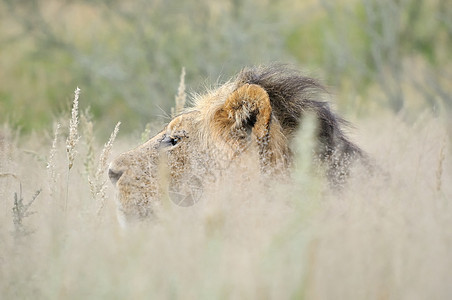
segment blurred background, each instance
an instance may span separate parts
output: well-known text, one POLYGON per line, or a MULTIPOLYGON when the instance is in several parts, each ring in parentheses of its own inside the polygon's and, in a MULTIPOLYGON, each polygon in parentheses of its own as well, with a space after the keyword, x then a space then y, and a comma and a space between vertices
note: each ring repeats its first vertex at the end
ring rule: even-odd
POLYGON ((226 80, 245 66, 278 62, 293 64, 309 75, 322 79, 334 95, 336 108, 352 120, 381 113, 394 113, 411 123, 421 112, 430 111, 437 115, 449 115, 452 107, 452 6, 449 0, 309 0, 302 1, 274 0, 233 0, 223 1, 189 0, 180 1, 150 0, 121 1, 117 0, 78 0, 74 1, 0 0, 0 121, 24 133, 42 129, 51 131, 54 120, 65 114, 66 120, 73 98, 73 92, 78 85, 82 91, 80 103, 82 111, 89 107, 96 124, 97 135, 107 135, 118 121, 122 121, 121 134, 142 131, 148 122, 169 114, 176 94, 182 67, 186 69, 187 92, 201 92, 207 87, 226 80))

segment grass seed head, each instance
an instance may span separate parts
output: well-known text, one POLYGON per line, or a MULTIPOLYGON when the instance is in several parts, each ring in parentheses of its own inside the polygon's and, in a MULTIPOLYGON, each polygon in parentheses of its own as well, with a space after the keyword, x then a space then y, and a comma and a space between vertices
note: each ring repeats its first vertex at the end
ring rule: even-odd
POLYGON ((74 98, 71 117, 69 125, 69 135, 66 141, 66 148, 68 160, 69 163, 68 168, 71 169, 77 152, 75 149, 80 138, 78 134, 78 127, 79 121, 78 117, 79 111, 79 101, 80 89, 77 87, 74 93, 74 98))

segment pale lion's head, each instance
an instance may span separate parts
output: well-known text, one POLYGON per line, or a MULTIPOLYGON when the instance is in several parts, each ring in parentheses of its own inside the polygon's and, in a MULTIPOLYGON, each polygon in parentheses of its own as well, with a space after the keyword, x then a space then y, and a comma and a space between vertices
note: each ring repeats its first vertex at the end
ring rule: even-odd
POLYGON ((172 119, 161 132, 142 145, 119 156, 110 165, 109 175, 118 192, 118 211, 128 219, 144 218, 153 214, 162 196, 167 196, 178 205, 190 205, 199 200, 207 183, 218 178, 219 170, 224 170, 241 163, 246 159, 255 161, 258 166, 257 172, 268 175, 269 181, 273 177, 281 175, 290 168, 292 160, 292 141, 304 115, 311 113, 316 116, 318 123, 316 154, 320 161, 325 163, 327 176, 332 183, 339 182, 344 174, 344 161, 361 155, 360 149, 348 140, 341 129, 342 120, 331 111, 327 102, 323 101, 321 95, 325 90, 316 80, 301 75, 296 71, 283 66, 264 67, 244 69, 232 80, 216 89, 194 99, 194 106, 172 119))

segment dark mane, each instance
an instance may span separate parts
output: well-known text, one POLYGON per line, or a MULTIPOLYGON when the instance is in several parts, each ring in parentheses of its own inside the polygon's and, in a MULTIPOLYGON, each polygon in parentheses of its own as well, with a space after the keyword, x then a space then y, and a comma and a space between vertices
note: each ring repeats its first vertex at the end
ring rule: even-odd
POLYGON ((239 86, 246 83, 259 85, 265 89, 269 95, 270 100, 274 114, 283 128, 284 133, 291 141, 302 120, 304 115, 308 112, 314 113, 317 117, 318 121, 318 138, 319 142, 317 152, 322 161, 326 161, 330 163, 330 172, 337 172, 337 165, 356 157, 362 157, 363 153, 357 146, 347 139, 342 129, 347 123, 333 112, 328 102, 324 100, 323 95, 327 94, 327 90, 318 80, 301 75, 298 71, 284 65, 270 65, 272 66, 260 67, 246 68, 241 71, 237 78, 237 85, 239 86))

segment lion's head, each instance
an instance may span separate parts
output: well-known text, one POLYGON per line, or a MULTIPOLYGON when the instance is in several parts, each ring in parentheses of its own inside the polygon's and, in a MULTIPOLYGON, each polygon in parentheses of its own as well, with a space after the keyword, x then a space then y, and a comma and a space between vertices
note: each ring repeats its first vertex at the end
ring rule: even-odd
POLYGON ((119 211, 127 218, 141 218, 151 215, 159 204, 162 196, 167 196, 177 204, 186 206, 195 203, 200 198, 207 183, 217 179, 218 174, 234 165, 239 165, 245 161, 255 161, 258 166, 257 171, 271 178, 285 173, 291 165, 292 157, 291 143, 305 113, 312 113, 317 117, 319 125, 317 136, 318 141, 317 152, 319 159, 327 164, 327 174, 332 183, 340 181, 344 171, 337 172, 338 167, 343 165, 342 161, 361 155, 360 149, 347 140, 341 129, 341 120, 330 109, 327 103, 318 98, 325 89, 315 80, 304 76, 291 69, 281 66, 244 69, 236 78, 215 90, 194 99, 195 105, 176 117, 158 134, 142 145, 119 156, 110 165, 109 176, 118 189, 119 211))

